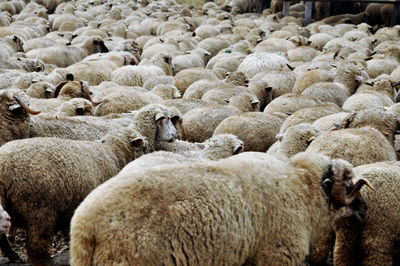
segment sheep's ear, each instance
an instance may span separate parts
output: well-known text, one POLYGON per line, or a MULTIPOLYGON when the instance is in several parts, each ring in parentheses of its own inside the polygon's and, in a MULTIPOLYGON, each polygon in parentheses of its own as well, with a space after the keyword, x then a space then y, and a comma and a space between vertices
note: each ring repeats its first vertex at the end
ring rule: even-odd
POLYGON ((311 136, 308 140, 307 138, 307 144, 310 145, 312 141, 316 138, 315 136, 311 136))
POLYGON ((286 64, 286 65, 289 69, 293 71, 293 70, 296 68, 290 65, 291 64, 286 64))
POLYGON ((349 128, 350 125, 354 119, 357 114, 358 113, 354 112, 350 114, 341 122, 339 129, 342 129, 349 128))
POLYGON ((162 113, 157 113, 155 117, 155 121, 158 121, 164 118, 166 118, 166 116, 162 113))
POLYGON ((233 155, 239 154, 243 149, 243 145, 241 144, 237 144, 233 149, 233 155))
POLYGON ((256 108, 257 106, 260 102, 259 100, 255 100, 251 101, 251 104, 253 108, 256 108))
POLYGON ((135 147, 139 147, 143 145, 144 144, 144 140, 143 139, 139 137, 140 138, 136 138, 132 140, 131 141, 131 146, 135 147))
POLYGON ((231 100, 227 99, 222 100, 227 104, 231 103, 230 102, 230 101, 231 100))
POLYGON ((66 79, 69 81, 73 81, 74 79, 74 75, 71 73, 70 73, 66 75, 66 79))

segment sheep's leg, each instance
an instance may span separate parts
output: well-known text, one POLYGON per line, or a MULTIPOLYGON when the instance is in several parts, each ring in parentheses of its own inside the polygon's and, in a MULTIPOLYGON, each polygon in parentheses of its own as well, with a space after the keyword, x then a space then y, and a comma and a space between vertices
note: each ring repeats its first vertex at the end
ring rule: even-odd
POLYGON ((27 253, 31 263, 34 265, 51 265, 51 259, 50 255, 49 250, 51 243, 51 239, 53 231, 53 227, 52 224, 44 223, 43 222, 39 223, 29 224, 27 230, 27 236, 26 243, 27 253))
POLYGON ((2 252, 3 256, 7 257, 10 261, 11 262, 20 262, 22 261, 15 251, 14 252, 10 245, 10 244, 7 237, 5 233, 3 233, 0 237, 0 248, 2 252))

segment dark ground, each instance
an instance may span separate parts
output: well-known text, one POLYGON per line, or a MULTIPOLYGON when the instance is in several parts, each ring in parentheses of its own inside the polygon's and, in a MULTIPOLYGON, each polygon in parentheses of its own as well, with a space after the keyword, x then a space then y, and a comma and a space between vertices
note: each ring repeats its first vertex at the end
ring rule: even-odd
MULTIPOLYGON (((50 251, 53 258, 54 265, 60 266, 64 266, 69 265, 69 244, 67 239, 65 239, 60 233, 53 236, 53 242, 52 247, 50 251)), ((25 231, 18 231, 15 237, 15 240, 11 244, 14 251, 17 252, 21 259, 25 260, 25 263, 9 263, 7 257, 0 256, 0 266, 14 266, 31 265, 26 262, 27 260, 27 256, 25 246, 25 231)))

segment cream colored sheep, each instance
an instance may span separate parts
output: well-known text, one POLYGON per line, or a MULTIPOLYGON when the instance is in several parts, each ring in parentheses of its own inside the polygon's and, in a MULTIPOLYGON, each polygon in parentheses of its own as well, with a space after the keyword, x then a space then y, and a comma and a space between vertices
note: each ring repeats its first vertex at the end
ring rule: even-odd
MULTIPOLYGON (((1 184, 3 188, 1 196, 3 204, 12 217, 12 222, 14 226, 27 229, 26 247, 30 262, 34 265, 51 265, 49 250, 51 243, 51 238, 55 230, 59 229, 66 230, 69 226, 69 221, 75 209, 88 193, 98 185, 115 175, 128 163, 143 154, 145 147, 145 140, 141 135, 131 128, 124 128, 107 136, 99 142, 80 141, 54 138, 34 138, 9 142, 1 147, 1 157, 3 161, 1 169, 3 178, 1 184), (28 195, 30 200, 25 200, 28 195)), ((3 240, 2 246, 6 245, 3 240)))
POLYGON ((244 143, 244 151, 256 151, 265 152, 276 141, 275 137, 279 132, 281 126, 287 116, 281 113, 268 114, 257 112, 250 112, 235 116, 231 116, 224 119, 215 129, 213 134, 216 136, 220 134, 232 134, 238 136, 244 143))
POLYGON ((263 80, 267 84, 269 85, 267 86, 272 88, 272 99, 274 99, 282 95, 289 93, 291 93, 294 85, 296 81, 296 77, 294 73, 292 72, 270 71, 265 71, 255 75, 250 83, 250 86, 258 80, 263 80))
POLYGON ((157 66, 149 65, 133 66, 129 65, 125 66, 119 68, 112 72, 111 77, 111 81, 119 85, 130 86, 143 86, 147 79, 152 76, 158 76, 165 75, 163 70, 157 66))
POLYGON ((304 152, 312 141, 323 132, 311 124, 307 123, 301 123, 287 129, 284 134, 277 134, 278 141, 273 144, 268 150, 267 153, 277 158, 282 160, 286 160, 300 152, 304 152))
POLYGON ((218 125, 221 122, 227 117, 240 114, 240 110, 236 108, 230 106, 216 105, 208 105, 190 110, 183 115, 183 125, 186 136, 188 141, 193 142, 202 142, 211 137, 215 129, 218 125))
POLYGON ((318 105, 313 107, 305 108, 298 110, 288 117, 283 123, 280 129, 280 133, 284 133, 287 129, 298 124, 303 123, 312 123, 318 119, 325 116, 341 112, 342 110, 337 106, 333 104, 325 104, 321 105, 318 105))
POLYGON ((108 52, 108 48, 104 44, 103 40, 98 37, 88 37, 84 42, 80 44, 63 47, 59 46, 50 47, 46 48, 40 48, 32 50, 26 53, 26 57, 34 59, 39 59, 48 64, 53 64, 59 67, 67 67, 83 59, 89 55, 94 53, 103 52, 108 52))
POLYGON ((0 38, 0 43, 1 47, 0 52, 0 58, 8 58, 12 57, 12 55, 18 52, 23 52, 23 42, 21 38, 15 35, 11 36, 7 36, 3 38, 0 38))
POLYGON ((346 112, 339 112, 333 114, 322 117, 313 122, 312 125, 322 131, 328 131, 341 126, 342 121, 346 119, 350 113, 346 112))
POLYGON ((384 93, 379 92, 371 90, 360 92, 353 95, 346 99, 346 100, 343 104, 342 108, 347 111, 354 112, 366 109, 373 108, 381 108, 388 107, 394 104, 393 100, 388 96, 384 93))
POLYGON ((202 79, 205 79, 213 81, 217 81, 219 80, 215 73, 211 70, 202 68, 188 68, 190 69, 185 69, 179 72, 175 77, 175 82, 174 84, 178 89, 181 93, 183 95, 188 87, 195 82, 202 79))
POLYGON ((41 81, 41 82, 34 83, 25 91, 27 95, 33 98, 50 98, 52 95, 54 91, 55 86, 54 85, 50 83, 45 81, 41 81))
POLYGON ((93 115, 93 106, 91 102, 83 98, 75 98, 65 102, 60 106, 55 114, 56 117, 67 116, 89 115, 93 115))
POLYGON ((93 191, 77 209, 71 223, 71 265, 109 264, 118 261, 122 264, 153 265, 161 264, 238 265, 249 263, 268 265, 298 265, 304 262, 316 240, 329 232, 335 216, 341 211, 330 207, 330 202, 338 208, 351 204, 358 194, 360 189, 367 181, 363 180, 354 185, 352 181, 353 175, 351 167, 347 162, 340 160, 331 161, 328 157, 313 153, 304 153, 293 157, 289 165, 265 154, 244 153, 219 161, 185 165, 162 166, 157 168, 128 172, 117 176, 93 191), (329 179, 333 186, 322 189, 321 180, 329 179), (287 243, 278 246, 275 243, 287 243), (131 240, 125 241, 129 235, 131 240))
POLYGON ((272 100, 265 108, 263 112, 268 113, 280 112, 288 115, 292 114, 298 110, 315 106, 321 105, 324 103, 319 100, 315 98, 307 96, 300 95, 296 95, 289 93, 278 97, 272 100))
POLYGON ((392 145, 377 129, 370 127, 364 127, 360 128, 355 128, 343 129, 326 132, 316 138, 305 151, 322 153, 331 157, 332 158, 338 158, 347 159, 352 165, 356 166, 381 161, 396 161, 397 159, 396 154, 392 145))

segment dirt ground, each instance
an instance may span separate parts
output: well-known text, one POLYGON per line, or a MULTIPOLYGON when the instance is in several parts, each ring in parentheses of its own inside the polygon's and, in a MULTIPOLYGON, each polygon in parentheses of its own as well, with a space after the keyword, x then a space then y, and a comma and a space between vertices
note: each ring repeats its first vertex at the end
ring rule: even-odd
MULTIPOLYGON (((53 237, 53 242, 51 250, 50 248, 51 255, 53 258, 53 265, 61 266, 65 266, 69 265, 69 245, 68 240, 59 233, 53 237)), ((15 240, 13 241, 10 240, 13 250, 17 253, 24 262, 18 263, 9 263, 9 259, 0 255, 0 265, 8 266, 19 265, 17 266, 26 265, 31 265, 27 263, 27 256, 25 246, 25 231, 18 231, 15 237, 15 240)))

